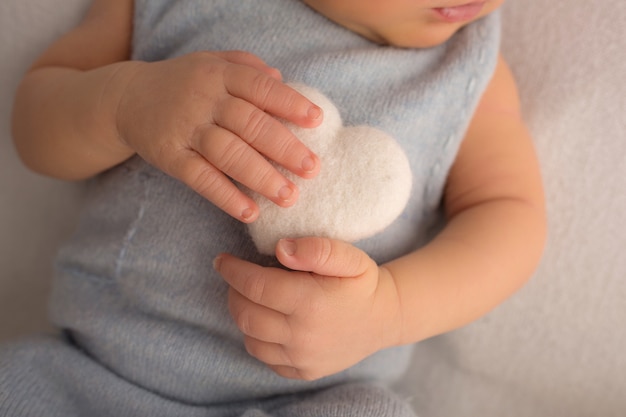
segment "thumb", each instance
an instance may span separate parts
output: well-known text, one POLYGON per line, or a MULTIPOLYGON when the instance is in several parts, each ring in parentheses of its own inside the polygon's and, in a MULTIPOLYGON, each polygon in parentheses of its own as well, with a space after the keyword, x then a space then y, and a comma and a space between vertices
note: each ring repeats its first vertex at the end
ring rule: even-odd
POLYGON ((332 239, 316 237, 307 237, 296 239, 281 239, 276 245, 276 255, 280 263, 286 267, 294 270, 310 272, 325 276, 348 277, 357 277, 365 273, 374 261, 365 253, 349 243, 332 239))

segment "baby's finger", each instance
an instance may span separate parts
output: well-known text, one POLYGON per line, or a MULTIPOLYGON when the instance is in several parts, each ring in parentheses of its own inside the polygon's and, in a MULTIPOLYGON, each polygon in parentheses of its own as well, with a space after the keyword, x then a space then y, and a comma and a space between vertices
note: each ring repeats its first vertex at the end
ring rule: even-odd
POLYGON ((291 338, 291 330, 284 314, 252 302, 237 291, 231 287, 229 294, 229 309, 230 313, 241 332, 247 336, 264 342, 285 344, 289 342, 291 338))
POLYGON ((317 374, 309 373, 305 372, 305 371, 293 366, 281 365, 270 365, 269 367, 278 375, 284 378, 288 379, 299 380, 312 381, 320 378, 326 375, 321 373, 317 374))
POLYGON ((305 178, 313 178, 318 172, 320 167, 319 158, 312 152, 285 126, 273 117, 243 99, 233 98, 222 103, 216 111, 213 118, 214 123, 227 130, 232 132, 259 152, 295 174, 305 178))
POLYGON ((225 74, 225 87, 232 96, 237 97, 249 102, 260 109, 277 117, 282 118, 303 127, 316 127, 323 121, 323 113, 322 109, 289 86, 274 78, 259 73, 252 68, 242 65, 225 74))
POLYGON ((287 179, 271 164, 255 150, 231 132, 215 125, 209 125, 205 129, 197 130, 192 140, 192 146, 215 167, 230 177, 252 190, 264 196, 278 205, 285 207, 292 206, 298 199, 298 189, 292 182, 287 179))
POLYGON ((230 51, 214 52, 214 54, 219 56, 223 59, 234 64, 250 66, 264 72, 271 77, 277 80, 282 80, 282 76, 279 70, 269 66, 259 57, 253 54, 243 51, 236 50, 230 51))
POLYGON ((249 337, 246 337, 244 340, 246 351, 253 357, 271 367, 292 367, 292 359, 290 358, 283 345, 263 341, 249 337))
POLYGON ((234 290, 253 303, 257 304, 287 315, 291 315, 301 306, 302 300, 307 299, 308 285, 313 279, 309 274, 297 273, 274 268, 265 268, 223 253, 217 257, 214 262, 215 269, 234 290))
POLYGON ((283 239, 278 242, 276 249, 276 255, 281 264, 293 270, 306 271, 325 276, 340 277, 357 277, 365 273, 373 261, 365 253, 349 243, 332 239, 313 237, 307 237, 298 239, 283 239))
POLYGON ((205 159, 193 150, 188 150, 185 158, 179 158, 171 164, 168 173, 181 181, 231 216, 246 223, 254 222, 259 214, 259 209, 255 202, 247 196, 225 175, 218 169, 213 166, 205 159))

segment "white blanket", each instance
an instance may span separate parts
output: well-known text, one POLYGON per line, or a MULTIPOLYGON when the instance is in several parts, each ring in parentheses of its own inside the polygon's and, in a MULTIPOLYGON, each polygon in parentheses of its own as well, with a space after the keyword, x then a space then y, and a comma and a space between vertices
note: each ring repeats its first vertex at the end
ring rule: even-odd
MULTIPOLYGON (((503 51, 519 81, 525 116, 535 139, 544 174, 550 219, 550 236, 545 258, 535 278, 517 295, 480 321, 461 330, 419 344, 411 372, 400 388, 411 400, 421 417, 521 417, 626 416, 626 355, 622 354, 626 341, 626 258, 621 253, 626 246, 626 86, 626 38, 623 27, 626 16, 626 0, 509 0, 505 8, 503 51)), ((58 242, 71 231, 80 197, 80 186, 38 177, 21 166, 11 145, 9 127, 11 101, 21 73, 48 42, 78 20, 89 0, 65 0, 61 3, 42 0, 3 0, 0 4, 0 148, 0 341, 48 329, 45 319, 45 300, 51 276, 50 264, 58 242)))

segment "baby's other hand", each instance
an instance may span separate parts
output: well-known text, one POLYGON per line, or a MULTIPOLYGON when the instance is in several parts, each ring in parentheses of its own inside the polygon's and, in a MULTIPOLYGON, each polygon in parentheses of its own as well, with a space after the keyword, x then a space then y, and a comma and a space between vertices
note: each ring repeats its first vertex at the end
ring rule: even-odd
POLYGON ((266 268, 226 255, 220 255, 215 262, 216 269, 231 287, 229 294, 229 307, 236 324, 245 336, 245 345, 250 354, 266 364, 278 374, 287 378, 313 380, 342 371, 377 351, 396 344, 401 326, 399 303, 393 279, 386 269, 380 267, 362 251, 345 242, 322 238, 304 238, 293 240, 280 240, 276 252, 280 262, 292 271, 274 268, 266 268))
POLYGON ((275 117, 281 118, 303 127, 315 127, 321 123, 323 116, 320 108, 282 82, 279 71, 269 67, 256 56, 242 52, 199 52, 173 59, 151 63, 136 63, 130 72, 115 115, 118 134, 123 141, 148 162, 186 184, 232 216, 245 222, 253 222, 258 215, 258 206, 234 185, 231 178, 266 197, 280 206, 290 206, 297 200, 298 191, 295 185, 276 170, 267 159, 274 161, 295 174, 305 178, 315 177, 320 167, 318 158, 308 149, 281 123, 275 117))

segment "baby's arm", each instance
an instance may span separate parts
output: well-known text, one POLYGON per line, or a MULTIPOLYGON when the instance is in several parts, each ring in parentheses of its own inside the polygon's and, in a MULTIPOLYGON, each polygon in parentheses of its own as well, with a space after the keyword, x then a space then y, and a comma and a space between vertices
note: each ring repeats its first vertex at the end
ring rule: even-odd
POLYGON ((522 286, 534 272, 542 253, 546 234, 546 223, 543 190, 539 168, 531 138, 522 120, 515 83, 506 62, 500 57, 496 71, 479 105, 448 178, 444 201, 448 223, 442 232, 426 247, 382 266, 390 271, 396 284, 402 319, 401 333, 397 342, 406 343, 418 341, 462 326, 485 314, 522 286))
POLYGON ((158 168, 179 179, 233 216, 245 221, 252 221, 258 216, 258 206, 229 181, 231 177, 282 206, 294 204, 299 193, 295 185, 276 170, 263 156, 273 160, 296 174, 306 178, 315 176, 319 169, 318 158, 296 139, 273 115, 305 127, 315 127, 323 118, 319 108, 280 81, 280 74, 253 55, 241 52, 201 52, 155 63, 129 61, 132 32, 133 0, 95 0, 81 24, 51 45, 36 62, 23 79, 16 96, 13 119, 13 134, 17 150, 26 165, 40 173, 66 179, 82 179, 112 167, 136 153, 158 168))
POLYGON ((261 267, 223 254, 216 261, 216 268, 231 286, 230 307, 233 317, 244 334, 248 351, 283 376, 302 379, 315 379, 343 370, 382 348, 416 342, 467 324, 489 311, 518 289, 532 274, 541 256, 545 237, 545 212, 539 169, 530 138, 522 122, 514 81, 504 61, 500 60, 497 70, 478 108, 449 177, 445 197, 448 224, 432 242, 423 248, 379 267, 364 253, 348 243, 319 238, 309 238, 279 241, 276 251, 279 261, 292 271, 261 267))

